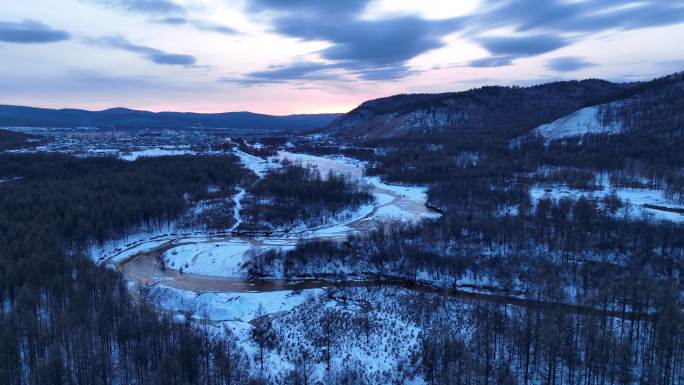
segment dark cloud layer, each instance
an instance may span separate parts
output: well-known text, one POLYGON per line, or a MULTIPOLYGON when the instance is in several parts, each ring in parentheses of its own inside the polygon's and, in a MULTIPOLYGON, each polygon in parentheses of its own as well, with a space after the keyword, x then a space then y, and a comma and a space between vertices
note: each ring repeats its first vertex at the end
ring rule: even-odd
POLYGON ((172 65, 193 66, 196 62, 196 58, 190 55, 170 53, 157 49, 145 46, 133 44, 123 37, 119 36, 110 36, 97 39, 90 39, 92 43, 102 47, 112 48, 124 50, 138 54, 151 61, 157 64, 166 65, 172 65))
POLYGON ((594 32, 615 29, 625 30, 674 24, 684 22, 684 3, 680 1, 646 0, 603 0, 599 1, 531 0, 486 0, 484 10, 473 17, 474 27, 481 30, 482 28, 513 27, 518 31, 523 32, 537 30, 558 33, 581 33, 594 32))
POLYGON ((557 72, 570 72, 590 67, 595 66, 595 64, 587 61, 586 59, 579 57, 558 57, 548 61, 547 66, 550 70, 557 72))
MULTIPOLYGON (((684 22, 684 2, 655 0, 604 0, 600 1, 530 0, 485 0, 473 14, 458 18, 442 20, 429 20, 414 16, 393 17, 375 20, 361 19, 360 16, 368 4, 369 0, 329 1, 305 0, 253 0, 248 7, 251 12, 269 11, 273 15, 272 28, 276 33, 309 41, 326 41, 332 45, 320 52, 321 57, 350 72, 368 80, 392 80, 415 73, 407 68, 407 62, 418 55, 443 46, 443 37, 452 32, 461 31, 464 37, 478 43, 489 52, 492 56, 471 61, 468 65, 474 67, 497 67, 511 65, 515 59, 534 56, 554 51, 573 43, 592 33, 611 30, 624 30, 669 25, 684 22), (499 28, 510 29, 512 34, 490 36, 488 32, 499 28)), ((267 69, 258 75, 269 75, 261 80, 279 82, 291 79, 304 79, 307 75, 274 69, 267 69)), ((559 72, 575 70, 592 64, 566 58, 549 64, 549 68, 559 72)), ((312 74, 319 73, 320 69, 312 69, 312 74)), ((304 70, 309 67, 303 65, 297 68, 304 70)), ((286 68, 298 67, 291 64, 286 68)))
POLYGON ((467 66, 478 68, 487 68, 507 66, 512 64, 513 58, 509 56, 493 56, 474 60, 469 62, 467 66))
POLYGON ((388 81, 401 79, 416 72, 416 71, 405 65, 393 66, 355 66, 349 63, 326 63, 310 61, 303 61, 280 65, 272 66, 264 70, 250 72, 238 79, 224 79, 225 82, 230 82, 245 85, 249 85, 273 83, 282 83, 286 81, 316 81, 320 80, 333 81, 339 81, 345 79, 340 74, 340 70, 345 70, 355 75, 360 79, 369 81, 380 80, 388 81))
POLYGON ((552 35, 538 35, 534 36, 509 37, 507 36, 479 38, 478 42, 491 53, 497 56, 502 56, 506 55, 512 57, 531 56, 545 53, 553 51, 566 45, 568 40, 552 35))
POLYGON ((480 43, 494 55, 488 62, 486 58, 474 62, 474 64, 500 63, 496 56, 507 55, 512 59, 546 53, 570 44, 591 33, 613 30, 625 30, 670 25, 684 22, 684 1, 640 0, 566 1, 561 0, 486 0, 480 11, 468 17, 466 33, 480 43), (481 33, 497 28, 509 28, 517 33, 512 37, 503 36, 492 38, 482 38, 481 33))
MULTIPOLYGON (((256 12, 267 10, 275 13, 273 20, 273 28, 275 32, 307 41, 326 41, 332 45, 320 52, 321 58, 334 62, 335 67, 345 69, 365 80, 393 80, 408 76, 414 72, 406 67, 407 61, 421 54, 444 45, 442 37, 461 28, 460 19, 428 20, 415 16, 402 16, 376 20, 359 19, 369 0, 332 1, 278 0, 256 0, 251 3, 250 10, 256 12)), ((275 78, 280 72, 267 71, 274 81, 303 78, 299 73, 297 77, 287 78, 288 72, 280 79, 275 78)))
POLYGON ((52 43, 70 39, 70 34, 65 31, 57 30, 53 29, 42 23, 31 20, 25 20, 21 22, 10 22, 0 21, 0 42, 27 44, 52 43))
POLYGON ((286 80, 339 80, 338 76, 330 72, 338 67, 337 66, 323 63, 304 61, 302 62, 297 62, 285 65, 272 66, 264 70, 247 73, 245 79, 238 79, 237 82, 244 85, 267 83, 280 83, 286 80))

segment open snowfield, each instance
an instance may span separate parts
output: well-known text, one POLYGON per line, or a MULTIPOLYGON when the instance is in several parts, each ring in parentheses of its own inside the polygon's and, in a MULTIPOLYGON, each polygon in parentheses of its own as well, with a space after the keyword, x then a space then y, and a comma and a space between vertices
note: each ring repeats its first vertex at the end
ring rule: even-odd
POLYGON ((248 322, 256 318, 257 310, 261 304, 269 313, 275 313, 288 311, 304 302, 308 296, 314 296, 322 294, 324 289, 311 289, 294 292, 290 290, 246 293, 217 293, 207 292, 201 293, 173 288, 161 285, 155 285, 150 289, 149 298, 153 300, 155 304, 166 311, 183 313, 194 319, 202 319, 214 322, 227 321, 237 321, 248 322))
POLYGON ((271 169, 280 167, 279 163, 272 162, 250 154, 241 151, 236 148, 233 150, 234 154, 238 156, 243 166, 248 169, 254 172, 257 176, 262 177, 271 169))
POLYGON ((622 132, 622 128, 615 124, 604 125, 598 118, 598 107, 594 106, 585 108, 547 124, 542 125, 531 131, 535 134, 543 137, 546 142, 558 139, 588 134, 611 133, 618 133, 622 132))
POLYGON ((650 220, 665 220, 675 222, 684 222, 684 215, 678 213, 644 207, 643 205, 653 205, 679 209, 684 209, 684 205, 678 203, 665 198, 662 191, 651 189, 640 189, 612 188, 606 185, 602 190, 594 191, 584 191, 563 186, 535 186, 530 189, 530 194, 533 201, 537 201, 545 197, 556 199, 565 197, 575 199, 584 196, 588 198, 593 198, 600 199, 614 192, 627 206, 619 211, 618 215, 640 218, 644 218, 650 220))
POLYGON ((241 265, 245 260, 245 254, 251 247, 250 243, 237 239, 227 241, 186 244, 175 247, 166 251, 162 257, 166 262, 167 268, 178 270, 182 269, 184 272, 207 275, 229 277, 240 277, 244 275, 242 270, 241 265))
POLYGON ((195 154, 195 152, 187 148, 149 148, 141 150, 133 151, 126 153, 119 153, 119 158, 129 161, 134 161, 141 157, 156 157, 165 156, 184 155, 188 155, 195 154))
POLYGON ((340 156, 328 156, 324 157, 306 154, 293 153, 285 151, 279 151, 275 158, 281 161, 286 159, 296 163, 300 163, 304 166, 310 166, 318 169, 323 178, 331 171, 335 173, 355 177, 362 177, 364 168, 363 162, 351 158, 340 156))

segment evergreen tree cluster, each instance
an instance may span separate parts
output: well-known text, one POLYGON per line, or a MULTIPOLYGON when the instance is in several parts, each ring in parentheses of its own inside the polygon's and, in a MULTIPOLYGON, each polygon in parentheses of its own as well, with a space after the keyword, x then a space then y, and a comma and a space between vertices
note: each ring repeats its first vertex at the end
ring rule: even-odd
POLYGON ((119 274, 96 265, 79 251, 91 242, 100 242, 120 236, 143 224, 162 224, 175 219, 195 201, 211 195, 208 185, 218 186, 230 194, 246 175, 235 157, 184 157, 142 158, 132 163, 110 158, 81 159, 59 155, 4 155, 0 157, 0 176, 18 178, 0 184, 0 366, 0 377, 2 384, 234 384, 247 382, 248 363, 243 352, 231 341, 229 332, 221 337, 160 315, 149 305, 132 300, 119 274))

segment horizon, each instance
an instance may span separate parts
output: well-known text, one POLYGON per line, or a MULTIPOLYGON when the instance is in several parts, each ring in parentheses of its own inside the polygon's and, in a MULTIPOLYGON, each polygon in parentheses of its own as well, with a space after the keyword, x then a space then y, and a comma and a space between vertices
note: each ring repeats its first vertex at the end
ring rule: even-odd
MULTIPOLYGON (((160 110, 142 109, 123 106, 115 106, 93 109, 95 108, 84 108, 76 106, 56 107, 33 105, 24 105, 0 103, 0 106, 35 108, 40 109, 63 110, 80 110, 90 112, 101 112, 109 110, 124 109, 142 112, 161 113, 183 113, 206 114, 237 113, 249 113, 259 115, 266 115, 280 117, 299 115, 316 115, 337 114, 342 115, 349 112, 358 107, 365 102, 373 99, 369 99, 363 101, 346 111, 336 111, 289 113, 275 114, 253 110, 220 110, 204 112, 205 111, 183 110, 160 110)), ((684 72, 684 69, 672 72, 666 73, 651 77, 646 77, 642 79, 636 79, 629 81, 614 80, 591 77, 573 79, 553 80, 547 82, 519 85, 524 88, 555 82, 568 81, 602 80, 618 84, 626 84, 632 82, 639 82, 652 80, 671 75, 684 72)), ((498 86, 505 87, 518 86, 515 84, 502 85, 498 84, 487 84, 456 91, 447 91, 431 93, 430 92, 420 93, 403 93, 381 96, 374 99, 380 99, 400 95, 432 94, 458 92, 463 92, 489 86, 498 86)))
POLYGON ((0 4, 0 47, 3 53, 0 75, 5 91, 0 97, 0 104, 62 109, 72 108, 96 111, 119 107, 156 112, 249 112, 272 115, 345 113, 367 100, 403 93, 432 93, 462 91, 488 85, 529 85, 556 81, 595 78, 619 82, 646 80, 682 70, 684 57, 677 48, 684 44, 684 4, 628 0, 613 0, 599 4, 588 1, 549 1, 541 5, 531 0, 470 0, 457 3, 437 0, 418 5, 409 1, 355 0, 349 2, 205 0, 63 0, 58 8, 51 0, 35 0, 30 4, 17 2, 0 4), (336 15, 337 23, 330 25, 330 15, 336 15))

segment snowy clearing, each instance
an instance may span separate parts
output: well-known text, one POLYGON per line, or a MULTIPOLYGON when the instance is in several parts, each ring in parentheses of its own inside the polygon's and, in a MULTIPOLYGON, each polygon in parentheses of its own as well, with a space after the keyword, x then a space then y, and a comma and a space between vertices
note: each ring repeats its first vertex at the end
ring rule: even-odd
POLYGON ((244 152, 236 148, 233 152, 239 157, 242 164, 261 178, 264 177, 267 172, 272 169, 280 167, 278 163, 268 161, 261 158, 244 152))
POLYGON ((214 322, 232 320, 248 322, 254 319, 260 304, 271 313, 288 311, 304 302, 308 296, 321 294, 324 289, 309 289, 296 293, 292 291, 281 291, 246 293, 198 293, 191 291, 172 288, 160 285, 156 285, 150 288, 149 298, 159 307, 170 312, 179 312, 187 314, 192 318, 209 320, 214 322))
POLYGON ((141 157, 155 157, 166 156, 187 155, 191 155, 196 153, 186 148, 150 148, 148 149, 140 150, 128 152, 119 152, 119 158, 125 160, 130 161, 134 161, 141 157))
POLYGON ((616 214, 626 217, 642 218, 649 220, 665 220, 675 222, 684 222, 684 215, 679 213, 655 209, 644 207, 644 205, 652 205, 666 207, 676 209, 684 209, 683 205, 665 198, 663 191, 651 189, 640 189, 612 188, 606 185, 602 190, 592 191, 585 191, 562 186, 533 186, 530 190, 530 194, 533 201, 537 201, 546 197, 553 199, 568 198, 575 200, 582 196, 589 198, 601 199, 609 194, 614 193, 627 205, 616 214))
POLYGON ((237 239, 231 241, 198 243, 181 245, 170 249, 165 252, 162 257, 165 261, 166 267, 176 270, 182 270, 185 272, 206 275, 229 277, 239 277, 243 275, 241 266, 245 259, 245 254, 251 247, 250 243, 237 239))
POLYGON ((532 132, 537 135, 541 136, 548 142, 558 139, 576 136, 580 136, 586 134, 613 133, 613 134, 622 132, 622 128, 615 124, 603 125, 598 116, 598 107, 594 106, 585 108, 547 124, 542 125, 534 129, 532 132))

